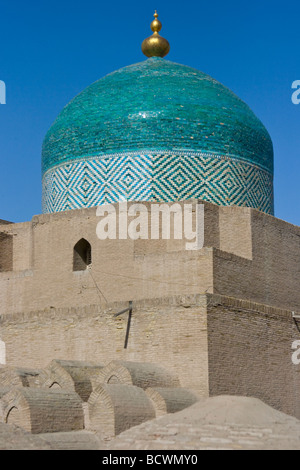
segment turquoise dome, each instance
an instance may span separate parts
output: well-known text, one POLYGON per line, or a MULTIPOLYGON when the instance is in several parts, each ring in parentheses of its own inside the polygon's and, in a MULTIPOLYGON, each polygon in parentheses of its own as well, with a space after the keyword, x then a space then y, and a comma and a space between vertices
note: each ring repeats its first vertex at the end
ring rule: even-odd
POLYGON ((193 150, 206 151, 242 159, 256 164, 269 171, 273 171, 273 149, 270 137, 264 126, 247 105, 227 88, 209 76, 193 68, 154 57, 143 62, 123 68, 108 75, 89 86, 69 103, 59 115, 47 134, 43 146, 43 172, 60 163, 90 156, 126 151, 149 150, 193 150))
MULTIPOLYGON (((144 172, 144 162, 139 172, 135 156, 152 156, 150 164, 155 171, 146 176, 147 195, 142 199, 169 200, 196 197, 213 200, 206 189, 197 193, 193 189, 183 196, 179 187, 164 197, 155 195, 152 185, 153 179, 159 184, 159 164, 164 166, 162 159, 156 165, 154 161, 157 155, 173 156, 172 171, 185 165, 182 159, 191 154, 198 158, 194 165, 204 168, 199 158, 207 158, 206 173, 210 167, 209 159, 215 159, 243 164, 242 174, 254 168, 263 172, 265 182, 267 174, 269 179, 267 192, 262 197, 269 200, 266 208, 262 203, 241 202, 241 205, 249 205, 273 213, 272 191, 273 167, 273 145, 267 130, 246 104, 227 88, 206 74, 190 67, 171 62, 155 56, 140 63, 128 66, 109 74, 88 87, 71 101, 61 112, 47 134, 43 143, 42 160, 46 211, 52 211, 50 207, 63 182, 53 187, 53 170, 61 169, 65 177, 72 164, 98 162, 104 165, 98 175, 86 176, 92 172, 86 170, 80 189, 82 195, 79 207, 86 207, 103 202, 115 202, 118 198, 141 197, 132 193, 133 176, 144 172), (109 186, 110 177, 106 172, 110 156, 114 159, 114 164, 120 164, 123 156, 134 158, 135 170, 129 169, 129 178, 121 184, 123 190, 114 192, 114 186, 109 186), (102 178, 102 182, 96 191, 104 193, 102 199, 96 200, 87 197, 85 188, 97 185, 102 178)), ((249 182, 223 181, 219 192, 230 191, 227 184, 249 186, 249 182)), ((220 203, 229 204, 238 203, 223 193, 220 203)), ((65 206, 54 211, 77 207, 71 196, 65 206)), ((177 183, 190 179, 180 170, 181 175, 177 183)), ((205 183, 206 176, 203 172, 198 184, 205 183)), ((194 167, 192 178, 198 178, 194 167)), ((219 170, 215 169, 217 178, 219 170)), ((218 192, 217 186, 213 191, 218 192)))

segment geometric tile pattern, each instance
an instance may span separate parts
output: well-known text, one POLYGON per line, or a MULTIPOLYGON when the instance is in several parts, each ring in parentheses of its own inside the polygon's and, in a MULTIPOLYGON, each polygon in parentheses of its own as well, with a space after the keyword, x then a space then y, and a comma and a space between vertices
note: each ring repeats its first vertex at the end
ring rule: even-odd
POLYGON ((166 152, 147 154, 133 153, 128 154, 122 153, 72 161, 68 163, 59 165, 48 170, 43 176, 43 213, 49 213, 81 208, 93 207, 102 204, 122 201, 155 201, 170 202, 179 200, 200 199, 212 202, 221 205, 234 205, 252 207, 270 214, 274 214, 273 197, 273 174, 249 162, 225 156, 196 152, 178 152, 171 154, 166 152))

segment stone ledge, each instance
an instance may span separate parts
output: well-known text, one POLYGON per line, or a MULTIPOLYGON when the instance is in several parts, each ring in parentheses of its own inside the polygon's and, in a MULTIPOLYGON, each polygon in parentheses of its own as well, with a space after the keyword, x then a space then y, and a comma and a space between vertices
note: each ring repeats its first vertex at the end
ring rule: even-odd
MULTIPOLYGON (((134 301, 133 306, 134 310, 146 311, 150 309, 165 307, 188 308, 206 307, 211 308, 220 305, 225 308, 241 311, 254 312, 292 317, 292 311, 285 309, 234 297, 230 297, 219 294, 204 292, 204 293, 147 299, 134 301)), ((4 325, 12 321, 26 322, 32 320, 37 320, 46 316, 48 320, 59 318, 63 318, 67 316, 73 316, 80 317, 88 315, 112 315, 127 307, 129 302, 123 301, 108 303, 104 310, 100 305, 96 304, 88 305, 81 307, 57 308, 51 307, 41 310, 26 312, 18 312, 11 314, 5 314, 0 316, 0 325, 4 325)))

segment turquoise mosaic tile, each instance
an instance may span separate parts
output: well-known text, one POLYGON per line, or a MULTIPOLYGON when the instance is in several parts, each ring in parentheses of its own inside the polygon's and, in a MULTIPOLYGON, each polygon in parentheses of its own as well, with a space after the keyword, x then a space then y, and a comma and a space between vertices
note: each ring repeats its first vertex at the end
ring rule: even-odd
POLYGON ((73 99, 62 111, 45 137, 42 154, 43 188, 43 205, 45 213, 71 208, 88 207, 105 202, 117 202, 120 198, 130 200, 156 200, 171 201, 195 197, 222 204, 248 205, 273 214, 273 145, 267 130, 246 104, 227 88, 209 76, 195 69, 155 57, 143 62, 126 67, 110 74, 94 83, 73 99))
POLYGON ((54 212, 96 206, 100 204, 117 202, 121 200, 134 201, 159 201, 170 202, 179 200, 196 199, 206 200, 221 205, 235 205, 253 207, 273 215, 273 179, 272 174, 254 165, 237 160, 205 154, 189 155, 184 154, 178 155, 161 154, 149 155, 122 155, 118 154, 106 157, 63 164, 47 171, 43 179, 43 212, 54 212))

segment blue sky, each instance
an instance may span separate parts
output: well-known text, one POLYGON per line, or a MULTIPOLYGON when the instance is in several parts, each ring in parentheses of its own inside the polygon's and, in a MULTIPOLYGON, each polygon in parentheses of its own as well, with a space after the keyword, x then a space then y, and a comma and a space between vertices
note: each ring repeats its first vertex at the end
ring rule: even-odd
POLYGON ((151 34, 149 26, 156 8, 163 24, 162 35, 168 39, 171 45, 169 60, 194 67, 210 75, 228 87, 247 103, 266 126, 273 140, 275 155, 275 216, 300 226, 300 105, 296 106, 291 101, 293 81, 300 80, 299 49, 300 39, 300 0, 285 1, 255 0, 249 2, 235 0, 204 2, 197 0, 181 2, 167 0, 119 1, 112 2, 65 0, 15 0, 1 1, 0 5, 0 44, 1 48, 0 79, 7 84, 7 105, 0 105, 0 218, 18 222, 30 220, 33 215, 41 213, 41 147, 44 136, 60 111, 70 100, 87 86, 108 73, 127 65, 144 60, 140 46, 143 39, 151 34))

